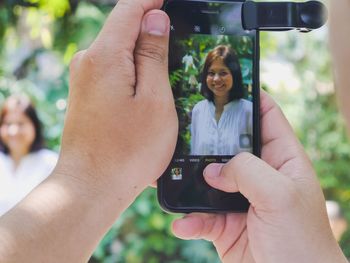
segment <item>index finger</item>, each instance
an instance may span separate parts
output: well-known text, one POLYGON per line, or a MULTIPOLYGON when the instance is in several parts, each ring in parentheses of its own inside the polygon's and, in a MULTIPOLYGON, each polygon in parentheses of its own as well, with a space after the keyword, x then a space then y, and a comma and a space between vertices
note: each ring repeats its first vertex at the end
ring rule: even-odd
POLYGON ((138 38, 141 26, 142 19, 145 13, 153 9, 158 9, 163 5, 163 0, 119 0, 107 19, 103 28, 97 38, 94 42, 90 49, 97 49, 101 52, 105 52, 107 54, 107 58, 114 53, 115 54, 126 51, 128 51, 132 55, 135 48, 135 44, 138 38))

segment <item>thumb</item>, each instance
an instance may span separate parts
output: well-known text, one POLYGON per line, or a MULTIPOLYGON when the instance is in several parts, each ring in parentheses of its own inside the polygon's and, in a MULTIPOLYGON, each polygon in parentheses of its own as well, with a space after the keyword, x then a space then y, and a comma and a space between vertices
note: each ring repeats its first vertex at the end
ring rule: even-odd
POLYGON ((164 84, 169 86, 168 67, 168 56, 169 34, 170 23, 167 15, 163 11, 157 10, 152 10, 144 15, 142 23, 141 30, 134 53, 137 78, 136 94, 141 93, 150 93, 152 96, 158 93, 167 92, 169 93, 170 89, 164 89, 164 84))
POLYGON ((239 192, 247 198, 253 207, 264 208, 277 208, 278 204, 285 205, 286 198, 290 198, 293 197, 294 187, 292 180, 280 173, 262 160, 249 153, 241 153, 225 164, 209 164, 204 171, 204 177, 207 183, 213 187, 220 190, 231 193, 235 192, 239 192))

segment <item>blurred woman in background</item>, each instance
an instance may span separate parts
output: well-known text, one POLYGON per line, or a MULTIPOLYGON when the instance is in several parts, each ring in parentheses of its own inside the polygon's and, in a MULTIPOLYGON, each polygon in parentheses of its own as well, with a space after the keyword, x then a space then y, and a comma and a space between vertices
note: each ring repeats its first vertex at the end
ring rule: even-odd
POLYGON ((58 157, 56 153, 44 148, 44 143, 40 121, 33 105, 27 97, 19 95, 15 95, 8 98, 4 104, 0 114, 0 216, 4 214, 13 207, 46 178, 52 171, 56 164, 58 157))

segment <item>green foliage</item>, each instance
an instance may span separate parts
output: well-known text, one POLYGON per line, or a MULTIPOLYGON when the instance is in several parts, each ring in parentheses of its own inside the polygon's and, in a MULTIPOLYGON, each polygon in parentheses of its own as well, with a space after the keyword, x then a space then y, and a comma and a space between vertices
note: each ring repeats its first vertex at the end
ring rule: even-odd
POLYGON ((154 189, 147 189, 123 215, 114 225, 100 244, 94 254, 94 260, 101 262, 128 262, 132 263, 151 262, 157 263, 168 262, 199 262, 203 263, 210 262, 219 262, 216 253, 210 243, 202 241, 180 241, 171 234, 170 227, 171 223, 176 216, 167 214, 161 211, 158 206, 154 189))
MULTIPOLYGON (((326 31, 316 32, 305 35, 296 32, 282 33, 274 37, 271 33, 264 33, 264 38, 275 38, 279 40, 274 53, 270 48, 270 54, 266 52, 266 57, 273 57, 280 54, 278 59, 293 66, 294 77, 298 79, 299 87, 269 87, 269 91, 273 94, 292 123, 295 132, 301 141, 312 161, 324 191, 326 199, 339 202, 349 225, 350 219, 350 169, 350 147, 348 135, 342 118, 337 107, 336 98, 332 75, 331 60, 327 47, 326 38, 326 31)), ((350 233, 348 230, 343 237, 341 244, 342 248, 346 255, 350 258, 350 233)), ((292 78, 285 82, 294 82, 292 78)))
POLYGON ((70 5, 68 0, 28 0, 26 1, 37 6, 42 10, 46 12, 50 15, 54 17, 61 17, 70 9, 70 5))
MULTIPOLYGON (((40 116, 46 128, 45 135, 49 148, 59 150, 69 83, 68 65, 76 51, 87 48, 96 36, 112 6, 95 4, 99 1, 37 0, 9 0, 0 2, 0 105, 10 93, 24 92, 34 100, 40 112, 40 116)), ((291 81, 287 78, 283 85, 274 85, 263 80, 263 84, 281 105, 312 160, 319 177, 327 199, 333 199, 340 203, 350 225, 350 176, 349 172, 350 160, 350 147, 344 125, 336 107, 335 92, 332 83, 330 59, 325 42, 326 33, 321 30, 307 35, 292 32, 261 34, 261 54, 262 64, 268 61, 277 61, 283 65, 290 65, 300 86, 291 88, 291 81)), ((171 221, 176 217, 161 211, 156 200, 155 190, 147 189, 113 226, 97 248, 90 262, 169 262, 173 263, 188 262, 219 262, 215 251, 210 243, 202 241, 181 241, 172 236, 170 229, 171 221)), ((234 40, 223 37, 216 40, 198 38, 193 40, 185 40, 180 44, 192 51, 187 54, 193 59, 193 65, 181 68, 171 74, 170 81, 174 92, 183 92, 185 99, 178 100, 185 121, 182 128, 188 130, 189 115, 194 104, 204 98, 195 92, 199 89, 201 65, 209 48, 218 44, 227 44, 233 41, 241 41, 235 43, 242 67, 244 83, 250 86, 251 72, 251 61, 248 54, 252 44, 246 39, 234 40)), ((350 232, 348 230, 340 243, 346 255, 350 258, 350 232)), ((277 71, 272 79, 277 79, 286 72, 277 71)), ((189 131, 184 136, 183 141, 189 141, 189 131)), ((268 66, 262 73, 271 72, 272 68, 268 66)))

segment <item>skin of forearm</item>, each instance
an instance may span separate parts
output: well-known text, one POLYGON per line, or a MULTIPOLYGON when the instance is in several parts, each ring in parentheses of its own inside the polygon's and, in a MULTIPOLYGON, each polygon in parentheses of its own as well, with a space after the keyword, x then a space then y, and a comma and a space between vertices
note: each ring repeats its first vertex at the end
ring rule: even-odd
POLYGON ((330 45, 333 57, 333 62, 335 82, 340 107, 344 115, 348 128, 350 128, 350 104, 348 103, 350 99, 350 29, 349 27, 350 23, 350 0, 338 0, 336 1, 331 1, 330 12, 330 45))
POLYGON ((51 176, 12 210, 0 218, 0 262, 87 262, 98 243, 114 222, 133 200, 136 194, 122 189, 118 192, 106 188, 105 192, 93 188, 77 179, 59 174, 54 172, 51 176))

